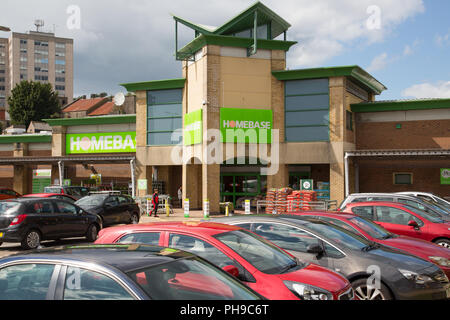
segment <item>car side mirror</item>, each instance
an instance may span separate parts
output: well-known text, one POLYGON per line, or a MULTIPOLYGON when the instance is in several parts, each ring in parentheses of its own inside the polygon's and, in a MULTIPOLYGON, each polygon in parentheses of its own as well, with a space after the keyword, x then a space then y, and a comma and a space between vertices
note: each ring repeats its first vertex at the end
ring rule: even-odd
POLYGON ((323 252, 323 248, 320 245, 316 244, 312 244, 307 247, 307 253, 315 254, 318 255, 322 255, 324 251, 323 252))
POLYGON ((408 226, 410 226, 418 229, 419 227, 419 226, 416 221, 412 220, 408 222, 408 226))
POLYGON ((239 275, 239 271, 237 267, 233 265, 229 265, 224 267, 223 266, 223 270, 228 273, 237 278, 239 275))

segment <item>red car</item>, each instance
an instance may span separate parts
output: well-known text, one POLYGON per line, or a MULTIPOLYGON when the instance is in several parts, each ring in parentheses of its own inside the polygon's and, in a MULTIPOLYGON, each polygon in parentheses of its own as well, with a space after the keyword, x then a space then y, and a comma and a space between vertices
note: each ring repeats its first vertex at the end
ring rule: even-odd
POLYGON ((341 211, 343 212, 355 214, 366 218, 380 225, 389 231, 396 234, 407 236, 433 242, 446 248, 450 248, 450 223, 444 221, 439 217, 407 205, 395 202, 358 202, 349 204, 341 211))
POLYGON ((367 239, 381 244, 399 249, 407 252, 422 258, 438 265, 446 274, 450 279, 450 250, 429 242, 420 239, 398 235, 391 233, 382 227, 369 220, 352 214, 348 214, 328 212, 306 212, 302 213, 295 213, 293 214, 319 219, 336 225, 363 236, 367 239))
POLYGON ((7 188, 0 188, 0 200, 4 200, 11 199, 20 198, 21 196, 20 194, 11 189, 7 188))
POLYGON ((22 196, 24 197, 45 198, 55 198, 57 199, 69 201, 69 202, 73 203, 78 200, 74 197, 66 194, 50 193, 40 193, 36 194, 30 194, 22 196))
POLYGON ((222 224, 205 222, 199 223, 168 222, 114 227, 101 230, 95 244, 125 243, 123 244, 138 243, 160 245, 191 252, 203 258, 234 275, 248 286, 268 299, 277 300, 294 300, 298 299, 309 300, 349 300, 354 299, 354 293, 350 283, 342 276, 330 270, 317 265, 303 263, 278 247, 257 235, 239 227, 222 224))

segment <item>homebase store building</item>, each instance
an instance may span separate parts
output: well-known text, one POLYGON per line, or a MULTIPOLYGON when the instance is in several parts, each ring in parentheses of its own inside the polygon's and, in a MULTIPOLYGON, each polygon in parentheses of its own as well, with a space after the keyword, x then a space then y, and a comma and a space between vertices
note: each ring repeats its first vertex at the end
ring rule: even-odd
POLYGON ((297 42, 287 41, 286 33, 291 25, 270 9, 258 2, 218 28, 206 27, 175 16, 176 59, 182 62, 182 78, 123 84, 126 89, 137 95, 136 136, 136 175, 147 187, 151 194, 151 179, 165 182, 167 192, 176 197, 177 189, 182 186, 183 198, 189 198, 191 208, 201 208, 203 199, 209 199, 211 212, 219 212, 219 202, 232 201, 238 204, 244 199, 254 198, 265 193, 267 189, 293 186, 298 188, 301 179, 314 179, 314 189, 323 188, 329 183, 329 199, 341 202, 347 193, 358 191, 390 192, 417 189, 431 191, 444 196, 450 196, 449 185, 439 179, 441 170, 450 167, 450 100, 375 102, 375 97, 386 89, 384 85, 358 66, 291 70, 286 70, 286 53, 297 42), (195 38, 185 46, 178 48, 178 28, 192 28, 195 38))
POLYGON ((342 201, 346 194, 356 192, 397 192, 409 190, 433 192, 445 197, 450 195, 450 99, 376 101, 375 97, 386 90, 385 86, 358 66, 286 70, 286 52, 297 43, 286 38, 290 24, 259 2, 218 28, 205 27, 175 16, 176 59, 182 62, 182 78, 122 84, 128 91, 136 93, 136 115, 48 120, 54 131, 52 136, 0 137, 1 158, 0 164, 15 168, 9 179, 20 192, 31 191, 31 170, 44 165, 52 169, 52 178, 70 179, 77 185, 92 165, 105 181, 120 179, 132 183, 131 192, 138 196, 150 195, 154 187, 176 199, 178 187, 182 187, 184 199, 190 199, 190 208, 202 208, 202 200, 210 200, 210 212, 219 212, 219 202, 231 201, 238 205, 244 200, 262 197, 269 188, 300 187, 301 179, 312 179, 315 190, 329 187, 328 199, 342 201), (178 49, 178 31, 180 27, 193 29, 195 39, 178 49), (71 168, 84 166, 76 173, 71 168), (135 137, 134 151, 130 141, 135 137))

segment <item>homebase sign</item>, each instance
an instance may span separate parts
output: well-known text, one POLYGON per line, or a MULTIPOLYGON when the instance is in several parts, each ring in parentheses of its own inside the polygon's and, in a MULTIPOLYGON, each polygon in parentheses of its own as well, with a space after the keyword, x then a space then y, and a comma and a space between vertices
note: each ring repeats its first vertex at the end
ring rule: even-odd
POLYGON ((271 144, 272 139, 271 135, 271 131, 273 127, 273 115, 272 110, 260 109, 246 109, 224 108, 220 108, 220 126, 222 137, 222 142, 231 143, 246 143, 271 144))
POLYGON ((109 133, 97 133, 75 134, 66 134, 66 154, 75 154, 98 153, 131 153, 136 152, 136 132, 113 132, 109 133))

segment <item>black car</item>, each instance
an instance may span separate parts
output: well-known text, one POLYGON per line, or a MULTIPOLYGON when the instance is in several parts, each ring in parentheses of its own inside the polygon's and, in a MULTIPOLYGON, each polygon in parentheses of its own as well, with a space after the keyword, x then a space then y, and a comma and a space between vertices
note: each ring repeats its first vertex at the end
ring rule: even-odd
POLYGON ((104 245, 70 246, 52 249, 44 249, 20 255, 11 256, 0 260, 0 300, 144 300, 148 299, 163 300, 259 300, 264 298, 226 272, 193 254, 170 248, 137 244, 125 245, 104 245))
POLYGON ((69 195, 77 199, 77 200, 88 195, 89 195, 89 188, 85 187, 77 186, 48 186, 44 188, 44 193, 48 193, 65 194, 69 195))
POLYGON ((123 224, 121 223, 130 224, 138 224, 140 219, 140 209, 132 197, 125 195, 119 195, 107 193, 102 193, 98 194, 92 194, 81 199, 74 203, 87 211, 99 215, 102 219, 104 225, 123 224))
POLYGON ((450 284, 448 279, 439 267, 425 260, 405 252, 370 241, 347 230, 320 220, 288 215, 273 216, 269 215, 265 216, 245 216, 213 219, 213 221, 239 226, 249 230, 265 238, 291 253, 302 261, 313 263, 329 268, 344 275, 352 284, 356 295, 360 300, 423 299, 443 299, 450 298, 450 284))
POLYGON ((78 206, 67 201, 63 200, 48 198, 20 198, 18 199, 0 201, 0 244, 4 242, 20 242, 24 249, 33 249, 39 247, 42 240, 56 240, 64 238, 81 237, 86 237, 88 241, 92 242, 96 240, 99 231, 102 227, 101 219, 98 215, 87 212, 78 206))

